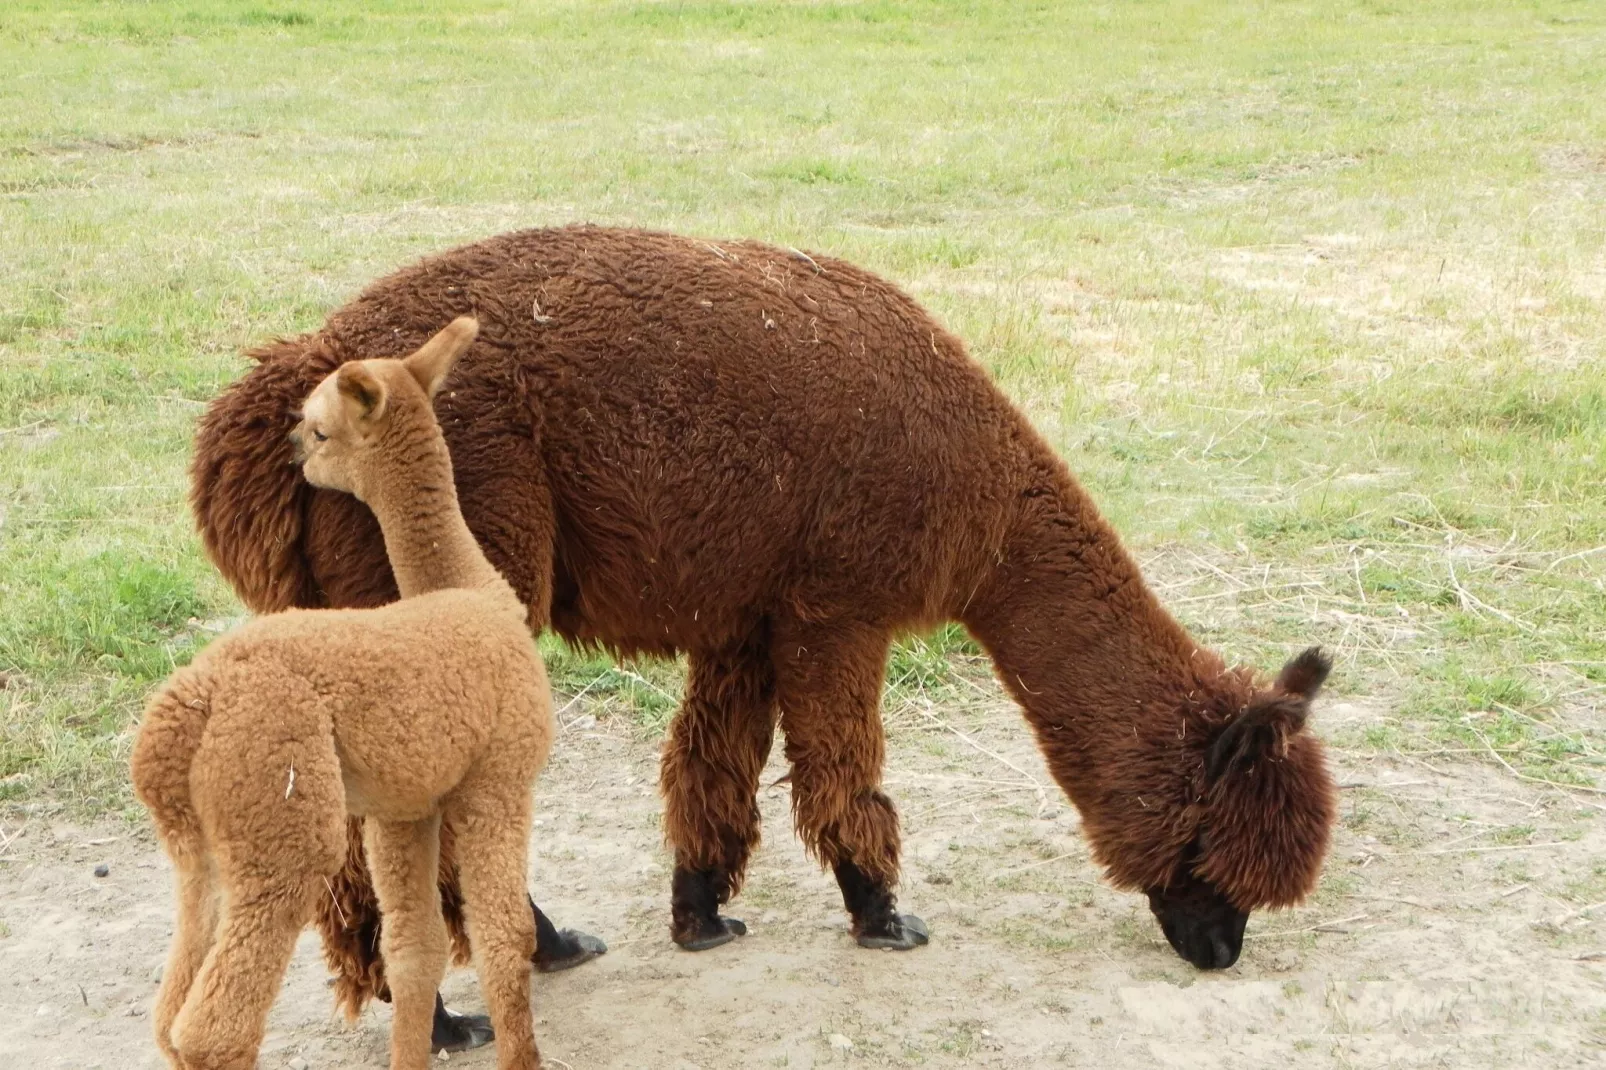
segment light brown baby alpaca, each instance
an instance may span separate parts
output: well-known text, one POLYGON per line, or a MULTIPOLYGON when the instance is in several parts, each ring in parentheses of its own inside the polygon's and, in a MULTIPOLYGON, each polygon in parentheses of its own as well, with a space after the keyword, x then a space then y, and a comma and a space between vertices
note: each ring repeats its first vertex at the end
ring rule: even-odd
POLYGON ((178 926, 153 1015, 158 1044, 177 1070, 250 1070, 299 932, 345 859, 347 813, 366 817, 366 848, 383 917, 382 944, 394 1006, 392 1070, 426 1068, 435 993, 447 965, 448 941, 437 888, 439 830, 443 815, 456 830, 470 942, 495 1030, 500 1070, 529 1070, 539 1065, 528 993, 535 926, 524 892, 533 782, 545 761, 553 730, 547 681, 518 596, 482 555, 459 512, 449 454, 430 404, 435 391, 479 328, 467 317, 455 321, 407 359, 347 363, 312 391, 294 434, 309 482, 354 494, 376 513, 404 599, 378 609, 291 611, 256 619, 217 640, 165 683, 148 705, 131 760, 134 785, 176 867, 178 926))

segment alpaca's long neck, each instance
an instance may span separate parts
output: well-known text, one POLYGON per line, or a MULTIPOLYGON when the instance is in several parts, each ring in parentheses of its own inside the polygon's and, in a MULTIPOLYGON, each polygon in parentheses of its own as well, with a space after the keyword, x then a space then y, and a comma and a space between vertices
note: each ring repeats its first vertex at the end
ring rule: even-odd
POLYGON ((966 624, 991 655, 1003 683, 1025 709, 1054 776, 1085 812, 1098 794, 1099 766, 1131 751, 1135 738, 1159 740, 1180 731, 1190 691, 1220 676, 1222 664, 1215 654, 1201 648, 1158 603, 1115 533, 1057 459, 1044 456, 1019 502, 1017 515, 992 570, 963 615, 966 624))
POLYGON ((404 598, 448 588, 511 589, 484 555, 463 518, 458 501, 449 451, 437 425, 398 430, 386 445, 386 470, 371 473, 361 496, 378 519, 400 596, 404 598))

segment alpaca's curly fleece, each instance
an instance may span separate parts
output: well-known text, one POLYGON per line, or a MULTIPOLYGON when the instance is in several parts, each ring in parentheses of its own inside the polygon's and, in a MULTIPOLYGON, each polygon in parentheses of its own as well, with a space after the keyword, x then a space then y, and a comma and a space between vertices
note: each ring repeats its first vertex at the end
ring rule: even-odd
MULTIPOLYGON (((623 653, 688 654, 689 688, 664 750, 665 827, 681 869, 711 871, 722 899, 735 891, 759 831, 753 793, 777 724, 786 735, 797 824, 807 844, 829 864, 848 858, 886 885, 897 878, 898 818, 879 786, 882 738, 876 710, 885 655, 896 632, 959 618, 980 638, 1033 725, 1055 775, 1082 810, 1095 852, 1122 886, 1164 885, 1203 829, 1211 878, 1244 910, 1290 902, 1314 886, 1334 817, 1334 797, 1319 743, 1305 731, 1284 732, 1276 760, 1253 766, 1251 784, 1207 784, 1202 771, 1209 738, 1252 703, 1276 698, 1193 642, 1155 600, 1120 541, 1054 453, 954 338, 907 296, 870 272, 833 258, 744 241, 714 242, 640 231, 581 226, 507 234, 432 257, 376 282, 314 332, 257 350, 258 365, 210 406, 196 442, 192 503, 208 551, 248 605, 261 611, 295 605, 379 605, 395 595, 376 528, 360 504, 299 485, 276 441, 298 396, 341 361, 406 351, 452 315, 475 313, 483 333, 437 401, 469 527, 530 607, 532 625, 623 653)), ((358 948, 343 965, 349 979, 370 968, 358 948)))

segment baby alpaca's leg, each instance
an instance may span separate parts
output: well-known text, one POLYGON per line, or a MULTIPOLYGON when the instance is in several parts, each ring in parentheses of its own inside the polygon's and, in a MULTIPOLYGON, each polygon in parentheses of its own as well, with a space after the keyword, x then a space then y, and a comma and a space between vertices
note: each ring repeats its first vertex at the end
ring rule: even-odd
POLYGON ((499 1070, 534 1070, 541 1065, 533 1034, 529 962, 535 947, 535 924, 525 893, 531 806, 528 776, 483 776, 455 792, 452 819, 457 830, 460 875, 471 942, 482 993, 487 1001, 496 1035, 499 1070))
POLYGON ((394 1009, 391 1046, 391 1070, 426 1070, 430 1060, 430 1038, 436 993, 447 966, 449 943, 437 886, 440 818, 436 816, 419 822, 365 821, 367 854, 383 922, 380 942, 394 1009))
POLYGON ((216 709, 191 767, 195 809, 202 818, 222 898, 223 921, 172 1027, 172 1041, 186 1070, 252 1070, 270 1007, 281 985, 299 933, 311 914, 315 894, 325 889, 324 878, 338 868, 343 839, 344 806, 338 762, 318 697, 293 678, 284 680, 270 698, 237 700, 224 715, 216 709))
POLYGON ((175 1070, 184 1070, 172 1038, 172 1027, 188 996, 194 981, 215 938, 218 919, 218 903, 211 859, 205 853, 202 844, 170 844, 169 852, 174 861, 177 877, 178 905, 176 930, 153 1011, 153 1025, 158 1046, 175 1070))
POLYGON ((253 1070, 268 1014, 281 985, 299 933, 309 915, 312 889, 321 883, 307 878, 279 884, 254 884, 223 875, 229 893, 217 939, 205 959, 172 1026, 171 1038, 184 1070, 253 1070))

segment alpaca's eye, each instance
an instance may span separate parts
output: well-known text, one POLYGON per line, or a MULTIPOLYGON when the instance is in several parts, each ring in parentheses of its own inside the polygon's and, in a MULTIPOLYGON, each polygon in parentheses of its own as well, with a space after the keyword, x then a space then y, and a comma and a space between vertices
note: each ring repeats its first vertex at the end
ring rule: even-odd
POLYGON ((321 432, 314 430, 313 433, 314 440, 321 443, 327 441, 327 435, 321 432))

